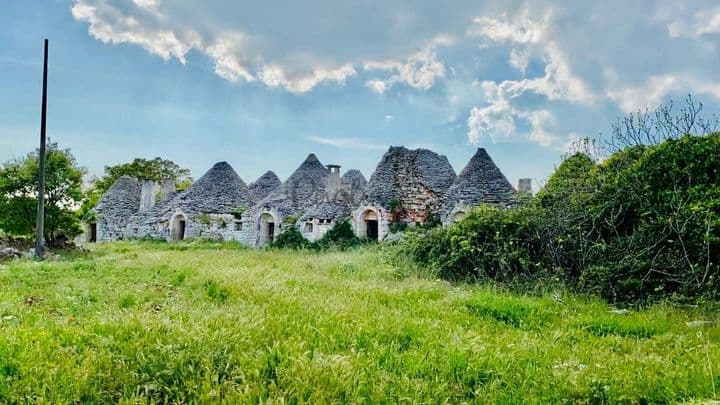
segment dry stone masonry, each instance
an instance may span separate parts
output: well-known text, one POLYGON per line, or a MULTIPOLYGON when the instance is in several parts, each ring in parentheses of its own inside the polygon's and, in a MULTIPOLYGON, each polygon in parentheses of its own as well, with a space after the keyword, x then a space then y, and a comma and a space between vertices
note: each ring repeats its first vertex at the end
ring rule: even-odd
POLYGON ((282 183, 276 174, 273 171, 269 170, 254 182, 250 184, 248 188, 252 197, 255 201, 259 201, 266 197, 268 194, 278 188, 282 183))
POLYGON ((512 186, 493 161, 485 149, 480 147, 445 194, 443 207, 440 211, 441 221, 447 224, 459 219, 471 208, 484 203, 503 205, 512 204, 516 192, 512 186))
MULTIPOLYGON (((186 190, 175 192, 172 182, 143 182, 127 176, 120 178, 102 197, 94 210, 96 219, 88 224, 88 241, 101 241, 137 238, 180 240, 186 238, 201 238, 237 241, 254 248, 269 244, 281 231, 294 226, 309 240, 317 240, 339 222, 349 221, 358 236, 382 240, 391 232, 393 224, 417 225, 438 217, 446 225, 460 219, 469 208, 486 203, 509 207, 515 202, 517 193, 483 148, 479 149, 458 177, 446 157, 426 149, 411 150, 401 146, 388 148, 368 181, 359 170, 348 170, 341 178, 339 165, 325 165, 311 153, 284 183, 269 170, 248 187, 227 162, 219 162, 186 190)), ((529 187, 523 178, 523 191, 529 187)))

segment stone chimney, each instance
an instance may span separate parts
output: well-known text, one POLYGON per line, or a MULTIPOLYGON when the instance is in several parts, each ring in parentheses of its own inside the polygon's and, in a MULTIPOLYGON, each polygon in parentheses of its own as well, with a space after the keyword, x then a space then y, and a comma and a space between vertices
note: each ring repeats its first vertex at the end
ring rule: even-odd
POLYGON ((518 190, 517 188, 518 193, 523 194, 527 194, 532 195, 532 179, 528 178, 520 178, 518 182, 518 190))
POLYGON ((159 196, 159 202, 165 201, 175 193, 175 183, 173 179, 163 179, 160 183, 158 192, 159 196))
POLYGON ((329 170, 329 174, 326 180, 326 193, 329 198, 333 198, 340 189, 341 181, 340 175, 340 171, 341 165, 330 164, 326 166, 329 170))
POLYGON ((156 201, 156 197, 155 193, 156 189, 156 182, 149 180, 142 180, 141 183, 141 194, 139 211, 145 211, 151 208, 155 205, 156 201))

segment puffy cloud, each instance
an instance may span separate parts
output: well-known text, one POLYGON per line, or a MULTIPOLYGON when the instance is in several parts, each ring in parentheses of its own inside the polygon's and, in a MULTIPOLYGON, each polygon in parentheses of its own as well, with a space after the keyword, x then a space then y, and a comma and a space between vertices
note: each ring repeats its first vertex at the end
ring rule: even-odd
POLYGON ((288 76, 283 67, 279 65, 265 65, 258 74, 259 80, 271 87, 284 87, 289 91, 295 93, 304 93, 310 90, 323 81, 333 81, 339 84, 344 84, 346 78, 355 75, 356 71, 352 65, 348 64, 334 69, 328 69, 320 67, 316 68, 309 74, 301 75, 294 77, 288 76))
POLYGON ((517 126, 519 122, 529 125, 530 129, 525 135, 527 139, 544 147, 558 147, 559 137, 551 132, 555 121, 553 113, 546 109, 524 109, 514 106, 508 96, 497 84, 490 82, 483 82, 481 85, 489 102, 485 107, 473 107, 467 119, 468 132, 467 133, 468 141, 473 144, 481 143, 484 138, 488 138, 493 142, 506 140, 518 135, 517 126))
POLYGON ((365 84, 366 86, 376 93, 380 94, 384 94, 385 92, 388 88, 388 84, 384 81, 375 79, 376 80, 368 80, 365 84))
POLYGON ((296 4, 275 8, 269 16, 267 6, 214 2, 199 7, 193 2, 181 0, 170 2, 158 0, 74 0, 71 13, 76 20, 87 23, 90 35, 104 43, 137 45, 167 61, 174 58, 185 65, 190 50, 198 51, 213 60, 215 74, 230 81, 260 82, 272 87, 281 87, 293 93, 304 93, 324 82, 343 84, 348 77, 355 76, 358 68, 383 73, 387 76, 370 80, 367 85, 374 91, 381 93, 391 86, 401 83, 422 91, 429 89, 445 74, 445 65, 435 56, 434 47, 451 45, 454 37, 443 32, 446 27, 452 30, 457 17, 452 15, 436 24, 431 13, 417 15, 413 9, 400 5, 387 6, 387 15, 366 14, 364 18, 353 14, 363 6, 344 4, 296 4), (381 46, 375 47, 370 37, 374 37, 381 46), (431 28, 424 33, 419 27, 431 28))
POLYGON ((515 2, 460 0, 444 6, 430 0, 411 2, 364 2, 317 0, 274 7, 249 2, 211 1, 200 6, 190 0, 74 0, 72 7, 73 18, 86 24, 91 36, 107 44, 134 44, 167 61, 176 60, 185 65, 201 54, 208 58, 215 74, 231 82, 253 82, 299 94, 308 92, 324 84, 363 83, 366 90, 385 96, 392 89, 407 89, 397 93, 442 110, 443 115, 459 119, 458 131, 466 130, 469 141, 519 139, 556 149, 562 148, 569 133, 583 133, 567 113, 568 108, 577 108, 588 116, 601 110, 609 116, 655 105, 672 96, 694 93, 716 101, 720 99, 720 72, 716 68, 720 47, 720 8, 711 0, 700 0, 690 3, 666 1, 627 4, 619 16, 613 2, 565 2, 549 0, 515 2))
POLYGON ((200 43, 197 33, 191 30, 186 32, 180 37, 171 30, 149 28, 133 16, 125 15, 119 10, 102 3, 96 6, 81 2, 76 2, 72 8, 72 15, 77 20, 84 21, 89 24, 89 33, 95 38, 105 43, 119 44, 124 43, 139 45, 151 53, 157 55, 166 60, 174 57, 184 64, 186 61, 185 56, 188 51, 200 43))
POLYGON ((389 71, 394 73, 386 80, 373 79, 367 82, 366 85, 376 92, 382 94, 395 83, 404 83, 411 87, 422 90, 426 90, 432 87, 437 79, 445 76, 446 72, 445 65, 440 61, 437 58, 433 47, 429 47, 424 50, 417 53, 404 60, 369 61, 365 63, 364 68, 369 71, 376 70, 389 71))
POLYGON ((540 19, 532 20, 529 9, 523 9, 516 17, 505 14, 500 18, 481 17, 474 20, 475 26, 468 31, 468 35, 472 37, 480 37, 498 43, 505 43, 513 46, 509 58, 509 64, 524 73, 529 62, 530 54, 534 53, 542 55, 546 61, 545 74, 541 77, 516 81, 503 81, 503 86, 508 91, 517 95, 529 91, 547 96, 551 100, 566 99, 570 101, 590 103, 596 98, 580 78, 574 75, 567 57, 558 44, 549 36, 548 29, 552 15, 552 10, 548 9, 540 19), (525 50, 521 51, 514 48, 517 44, 525 46, 525 50))

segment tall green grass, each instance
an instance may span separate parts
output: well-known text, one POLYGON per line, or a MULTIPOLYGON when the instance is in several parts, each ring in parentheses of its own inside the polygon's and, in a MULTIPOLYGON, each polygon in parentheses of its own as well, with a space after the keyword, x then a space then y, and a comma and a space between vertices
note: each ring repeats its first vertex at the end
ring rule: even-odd
POLYGON ((536 297, 522 296, 486 286, 453 285, 443 281, 409 276, 402 276, 371 247, 345 252, 250 251, 234 245, 203 243, 162 244, 137 242, 102 245, 86 256, 45 263, 27 261, 1 264, 0 276, 0 402, 126 402, 312 402, 500 402, 655 403, 720 399, 720 316, 713 310, 662 305, 617 314, 601 301, 563 294, 536 297))

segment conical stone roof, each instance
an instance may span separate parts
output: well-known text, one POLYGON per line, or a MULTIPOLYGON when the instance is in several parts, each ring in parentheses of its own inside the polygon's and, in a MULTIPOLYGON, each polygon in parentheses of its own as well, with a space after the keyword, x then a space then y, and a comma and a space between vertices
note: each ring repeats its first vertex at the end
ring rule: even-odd
POLYGON ((509 204, 514 200, 515 190, 491 158, 484 148, 479 148, 462 171, 445 195, 443 213, 447 214, 457 205, 461 203, 470 206, 476 206, 483 203, 498 204, 509 204))
POLYGON ((105 216, 118 216, 126 218, 138 211, 140 206, 141 192, 141 186, 139 182, 136 178, 128 176, 120 176, 102 196, 93 210, 98 214, 105 216))
POLYGON ((413 197, 408 194, 418 191, 421 187, 429 190, 439 196, 443 195, 455 180, 456 176, 454 170, 445 156, 426 149, 419 149, 409 150, 404 147, 392 147, 384 154, 375 171, 370 178, 367 189, 368 201, 377 203, 387 206, 391 199, 405 200, 413 197))
POLYGON ((271 192, 264 198, 251 210, 250 215, 251 215, 265 208, 273 208, 279 211, 282 215, 287 216, 296 214, 304 210, 304 208, 312 206, 322 201, 325 196, 325 181, 330 171, 318 160, 315 154, 310 154, 305 160, 282 185, 271 192))
POLYGON ((349 185, 353 193, 364 193, 367 187, 367 181, 363 174, 359 170, 355 169, 351 169, 346 172, 341 178, 342 182, 349 185))
POLYGON ((216 214, 231 213, 233 209, 243 206, 252 205, 253 201, 247 186, 230 165, 226 162, 219 162, 188 188, 171 199, 167 205, 171 208, 179 207, 186 213, 212 213, 216 214))
POLYGON ((280 186, 281 186, 282 182, 274 172, 270 170, 266 172, 254 182, 248 186, 249 191, 255 202, 262 200, 264 198, 271 192, 280 186))

